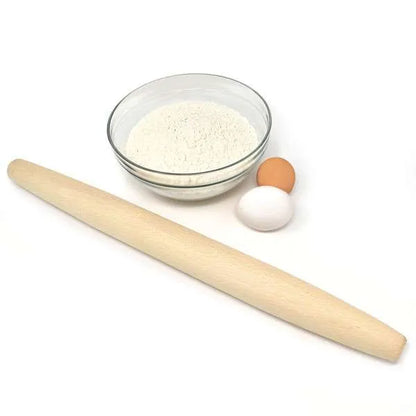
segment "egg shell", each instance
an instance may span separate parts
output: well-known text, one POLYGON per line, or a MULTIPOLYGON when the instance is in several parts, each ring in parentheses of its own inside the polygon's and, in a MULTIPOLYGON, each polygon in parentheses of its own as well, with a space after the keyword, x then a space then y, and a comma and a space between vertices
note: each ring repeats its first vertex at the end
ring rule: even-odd
POLYGON ((273 186, 261 186, 252 189, 242 196, 237 205, 237 216, 243 223, 249 227, 259 231, 269 231, 278 229, 287 224, 293 215, 293 206, 291 198, 289 194, 282 190, 273 186))
POLYGON ((257 184, 260 186, 274 186, 285 191, 289 193, 291 192, 294 186, 296 177, 294 168, 288 161, 282 158, 277 157, 273 157, 265 160, 259 167, 257 173, 257 184))

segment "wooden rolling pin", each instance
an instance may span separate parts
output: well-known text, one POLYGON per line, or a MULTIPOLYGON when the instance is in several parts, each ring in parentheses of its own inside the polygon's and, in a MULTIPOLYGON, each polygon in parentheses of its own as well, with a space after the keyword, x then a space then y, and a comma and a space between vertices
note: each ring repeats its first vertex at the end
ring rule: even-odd
POLYGON ((278 269, 171 221, 98 189, 27 161, 15 160, 8 166, 8 173, 11 179, 20 186, 53 205, 95 228, 153 257, 259 309, 305 329, 360 351, 391 361, 397 361, 406 342, 405 337, 385 324, 325 292, 278 269))

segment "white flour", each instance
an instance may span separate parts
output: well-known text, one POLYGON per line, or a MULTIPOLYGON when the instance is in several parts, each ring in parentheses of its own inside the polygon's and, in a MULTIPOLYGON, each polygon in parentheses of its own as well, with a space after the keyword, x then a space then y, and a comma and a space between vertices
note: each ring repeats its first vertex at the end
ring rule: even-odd
POLYGON ((187 173, 211 170, 226 166, 241 159, 253 150, 258 144, 258 138, 254 129, 245 117, 229 107, 212 102, 184 101, 160 107, 144 116, 131 131, 126 146, 126 154, 129 159, 142 166, 159 171, 178 173, 187 173))

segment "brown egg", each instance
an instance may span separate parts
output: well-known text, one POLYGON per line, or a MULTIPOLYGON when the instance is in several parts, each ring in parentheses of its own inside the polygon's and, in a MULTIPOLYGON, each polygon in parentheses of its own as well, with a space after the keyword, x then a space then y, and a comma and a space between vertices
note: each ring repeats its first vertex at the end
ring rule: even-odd
POLYGON ((259 167, 257 173, 257 184, 260 186, 274 186, 283 190, 290 194, 294 186, 295 182, 295 172, 293 166, 286 160, 282 158, 277 157, 273 157, 265 160, 259 167))

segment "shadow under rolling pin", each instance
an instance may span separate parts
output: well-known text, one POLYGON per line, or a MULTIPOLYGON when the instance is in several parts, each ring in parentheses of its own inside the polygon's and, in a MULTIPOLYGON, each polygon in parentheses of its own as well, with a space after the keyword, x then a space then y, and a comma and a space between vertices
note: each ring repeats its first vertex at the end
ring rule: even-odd
POLYGON ((8 174, 15 183, 42 199, 95 228, 177 269, 266 312, 305 329, 362 352, 391 361, 396 361, 400 356, 407 339, 398 332, 380 321, 331 295, 289 274, 189 229, 110 194, 53 171, 24 160, 15 160, 8 166, 8 174))

